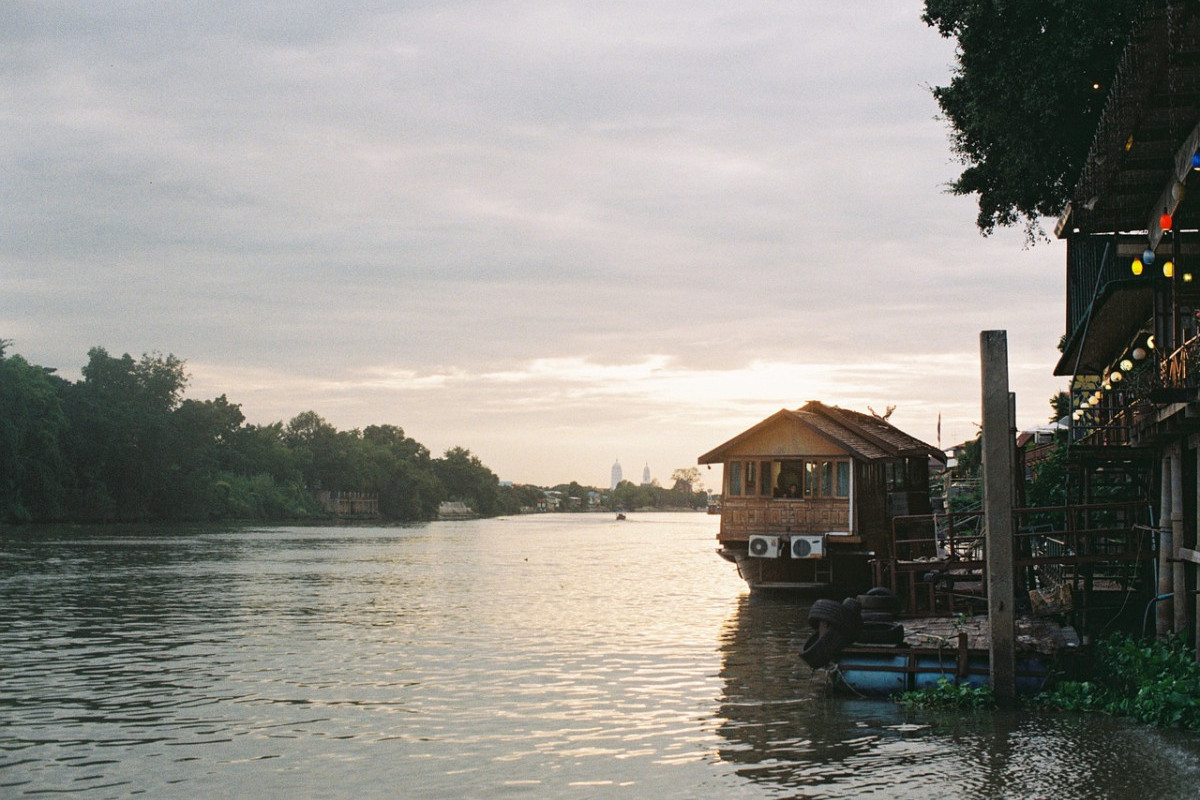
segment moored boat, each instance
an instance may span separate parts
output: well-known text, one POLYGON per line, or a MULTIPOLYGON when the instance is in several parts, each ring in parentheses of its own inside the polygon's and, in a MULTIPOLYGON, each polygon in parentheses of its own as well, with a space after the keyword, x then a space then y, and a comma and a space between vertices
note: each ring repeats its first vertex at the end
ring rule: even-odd
POLYGON ((870 559, 885 547, 894 517, 930 514, 929 479, 931 462, 946 462, 943 452, 904 433, 879 416, 866 415, 813 401, 796 410, 783 409, 697 459, 702 464, 722 463, 724 469, 718 554, 735 565, 751 590, 860 590, 871 584, 870 559))

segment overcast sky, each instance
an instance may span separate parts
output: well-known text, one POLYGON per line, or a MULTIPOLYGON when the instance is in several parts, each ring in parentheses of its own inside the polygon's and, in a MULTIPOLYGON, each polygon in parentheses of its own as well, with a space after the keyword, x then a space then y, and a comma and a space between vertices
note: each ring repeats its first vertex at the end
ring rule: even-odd
POLYGON ((920 21, 920 2, 679 2, 263 2, 7 2, 0 27, 0 194, 0 337, 14 340, 12 351, 74 379, 96 344, 113 354, 172 353, 187 361, 192 399, 228 395, 253 423, 275 422, 312 408, 340 429, 395 423, 435 452, 466 446, 506 481, 606 485, 614 458, 637 480, 646 462, 659 480, 772 412, 814 399, 864 412, 896 406, 891 422, 932 444, 950 444, 974 436, 980 419, 979 332, 1005 328, 1019 425, 1043 423, 1062 380, 1051 375, 1063 326, 1063 246, 1056 242, 1025 249, 1020 230, 979 236, 974 199, 950 196, 945 187, 960 171, 929 88, 948 81, 955 50, 920 21))

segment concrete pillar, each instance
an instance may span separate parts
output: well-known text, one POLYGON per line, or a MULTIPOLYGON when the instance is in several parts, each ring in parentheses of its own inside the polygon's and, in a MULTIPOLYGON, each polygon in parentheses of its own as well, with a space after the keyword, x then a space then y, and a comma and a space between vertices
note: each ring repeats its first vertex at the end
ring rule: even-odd
POLYGON ((1014 561, 1013 464, 1013 441, 1010 429, 1010 396, 1008 382, 1007 340, 1005 331, 983 331, 981 335, 983 508, 986 527, 987 586, 990 638, 990 684, 997 700, 1002 706, 1011 706, 1015 701, 1015 672, 1014 561))
POLYGON ((1171 491, 1172 495, 1171 514, 1173 573, 1173 589, 1176 593, 1177 602, 1173 603, 1174 631, 1178 633, 1188 631, 1186 596, 1186 567, 1180 556, 1180 548, 1184 546, 1184 506, 1182 466, 1182 445, 1177 442, 1170 447, 1169 455, 1171 462, 1171 491))
MULTIPOLYGON (((1171 594, 1173 583, 1173 571, 1170 559, 1173 555, 1173 538, 1170 523, 1171 508, 1173 504, 1171 488, 1172 484, 1172 472, 1171 459, 1165 453, 1160 460, 1161 477, 1159 517, 1157 521, 1158 535, 1158 577, 1157 592, 1160 597, 1171 594)), ((1160 639, 1166 639, 1171 633, 1173 621, 1172 601, 1168 598, 1157 601, 1156 626, 1156 636, 1160 639)))

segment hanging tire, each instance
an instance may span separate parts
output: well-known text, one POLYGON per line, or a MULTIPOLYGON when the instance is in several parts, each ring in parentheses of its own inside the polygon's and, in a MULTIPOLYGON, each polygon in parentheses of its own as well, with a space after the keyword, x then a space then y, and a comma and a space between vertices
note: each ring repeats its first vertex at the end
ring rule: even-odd
POLYGON ((856 598, 850 597, 846 597, 842 602, 843 607, 846 611, 846 615, 848 624, 846 631, 850 636, 851 642, 858 633, 862 626, 864 620, 862 616, 861 607, 856 598))
POLYGON ((837 601, 823 598, 814 601, 808 615, 808 623, 816 629, 817 623, 824 622, 831 627, 846 630, 853 630, 856 620, 861 620, 858 614, 837 601))
POLYGON ((863 626, 855 640, 858 644, 900 645, 904 643, 904 629, 902 624, 894 622, 864 622, 863 626))
POLYGON ((862 594, 857 597, 863 611, 881 611, 896 614, 899 610, 899 601, 897 597, 891 594, 883 595, 862 594))
POLYGON ((806 641, 800 653, 801 658, 813 669, 818 669, 830 663, 845 646, 850 643, 850 638, 844 635, 842 631, 837 628, 829 628, 824 635, 814 632, 806 641))

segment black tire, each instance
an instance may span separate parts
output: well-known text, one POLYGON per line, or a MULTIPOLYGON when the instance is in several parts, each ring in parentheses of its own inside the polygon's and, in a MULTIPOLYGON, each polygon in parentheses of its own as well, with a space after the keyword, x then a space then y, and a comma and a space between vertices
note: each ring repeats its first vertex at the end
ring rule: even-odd
POLYGON ((890 588, 882 586, 878 586, 870 588, 866 593, 867 595, 880 596, 894 596, 894 592, 890 588))
POLYGON ((851 630, 855 627, 855 620, 860 618, 844 605, 833 600, 822 598, 814 601, 808 615, 809 624, 815 629, 820 622, 826 622, 830 627, 851 630))
POLYGON ((849 637, 845 636, 838 628, 831 628, 823 635, 815 631, 806 641, 800 653, 802 659, 813 669, 821 668, 831 662, 850 641, 849 637))
POLYGON ((896 614, 899 610, 899 601, 897 597, 891 594, 883 595, 861 594, 857 598, 863 611, 881 611, 896 614))
POLYGON ((847 597, 842 602, 848 621, 848 626, 847 631, 850 635, 851 640, 857 635, 863 624, 863 619, 860 605, 855 597, 847 597))
POLYGON ((888 623, 896 621, 896 614, 884 611, 862 611, 861 617, 864 624, 873 622, 876 623, 888 623))
POLYGON ((854 642, 865 644, 899 645, 904 643, 904 629, 902 624, 894 622, 865 622, 854 642))

